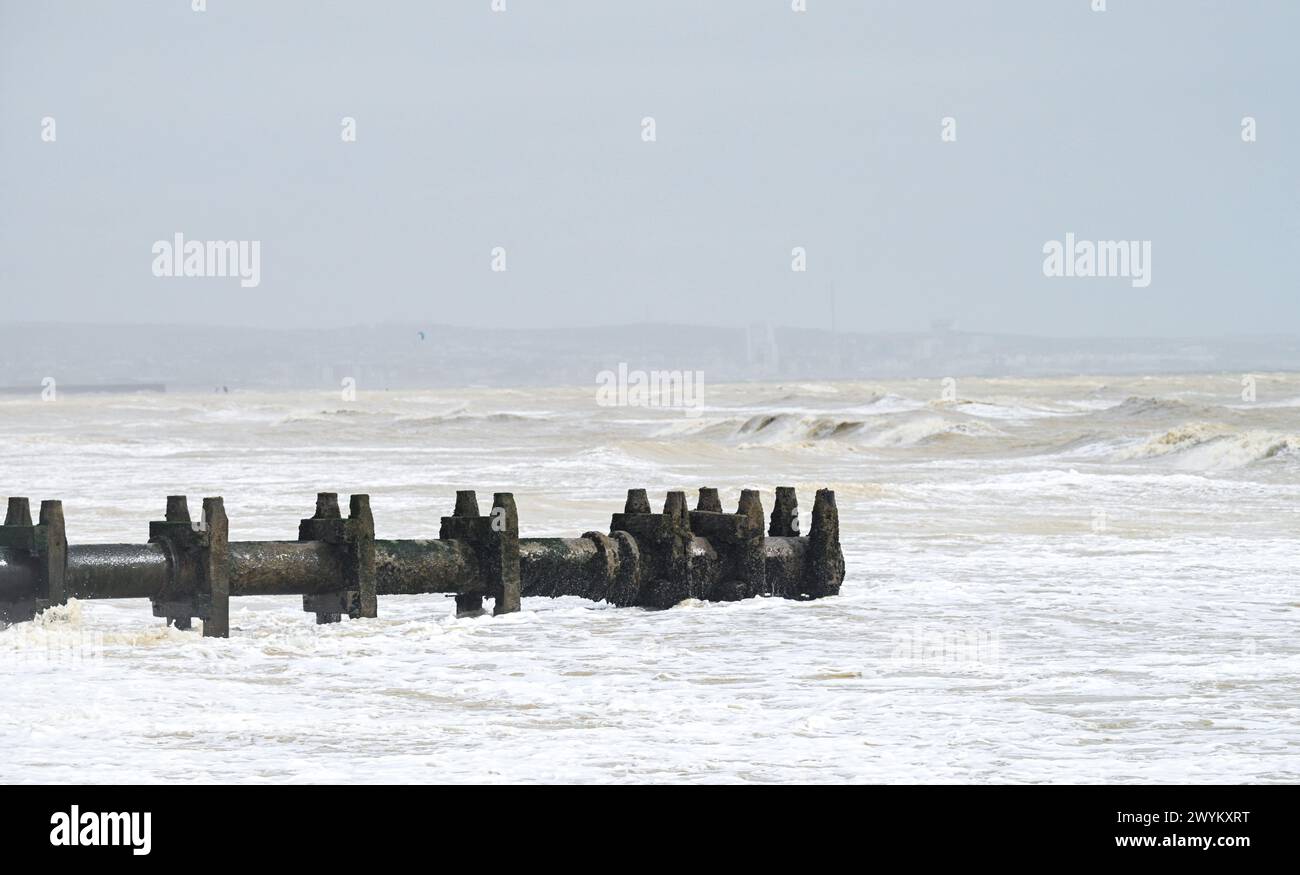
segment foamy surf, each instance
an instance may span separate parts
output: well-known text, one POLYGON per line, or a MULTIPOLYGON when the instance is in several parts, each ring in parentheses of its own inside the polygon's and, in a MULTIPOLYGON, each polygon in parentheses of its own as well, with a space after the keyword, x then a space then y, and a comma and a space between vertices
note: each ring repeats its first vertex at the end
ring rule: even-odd
POLYGON ((1115 453, 1114 458, 1125 461, 1157 459, 1180 468, 1195 470, 1229 470, 1280 457, 1294 456, 1300 449, 1300 436, 1260 430, 1238 432, 1225 425, 1210 423, 1194 423, 1168 431, 1115 453))
POLYGON ((740 781, 1285 782, 1300 781, 1300 757, 1283 716, 1298 707, 1295 567, 1300 479, 1293 408, 1271 402, 1300 398, 1300 376, 1261 376, 1259 405, 1241 404, 1237 380, 1209 377, 958 381, 953 405, 941 380, 706 386, 706 410, 695 420, 671 409, 598 407, 590 389, 361 392, 353 405, 333 393, 170 395, 158 406, 133 397, 68 398, 57 405, 3 402, 1 457, 10 492, 64 498, 71 538, 80 543, 140 542, 170 491, 224 495, 235 540, 292 539, 319 489, 370 491, 377 527, 390 538, 434 537, 456 488, 513 489, 525 533, 546 536, 603 528, 630 485, 662 492, 713 485, 732 508, 741 488, 757 487, 769 512, 775 485, 799 486, 806 530, 812 485, 836 488, 848 574, 840 597, 818 602, 695 603, 673 611, 624 610, 574 599, 526 599, 520 616, 455 620, 449 600, 433 596, 384 598, 379 618, 318 628, 297 599, 237 598, 229 641, 166 629, 141 602, 77 602, 0 633, 0 781, 740 781))

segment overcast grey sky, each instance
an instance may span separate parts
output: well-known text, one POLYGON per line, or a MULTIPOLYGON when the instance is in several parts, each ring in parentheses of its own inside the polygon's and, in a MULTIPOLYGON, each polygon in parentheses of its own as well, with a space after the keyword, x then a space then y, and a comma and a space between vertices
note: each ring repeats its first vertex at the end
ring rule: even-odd
POLYGON ((404 321, 521 327, 659 321, 734 325, 756 319, 809 327, 828 326, 831 285, 842 330, 916 330, 947 318, 963 329, 1062 335, 1166 336, 1298 331, 1300 216, 1300 4, 1289 0, 1109 0, 1101 13, 1087 0, 812 0, 797 14, 788 0, 509 0, 501 14, 486 0, 351 2, 207 0, 207 12, 192 12, 190 0, 0 2, 0 292, 5 320, 196 322, 309 327, 404 321), (155 278, 151 245, 180 231, 188 238, 261 241, 261 285, 247 289, 231 278, 155 278), (1045 278, 1042 245, 1069 232, 1089 240, 1151 240, 1152 285, 1139 289, 1123 278, 1045 278), (508 271, 490 271, 492 247, 506 247, 508 271), (790 271, 794 246, 807 248, 807 272, 790 271), (957 142, 940 140, 942 117, 957 119, 957 142), (1256 117, 1258 142, 1242 142, 1241 122, 1256 117), (340 139, 342 118, 356 119, 356 143, 340 139), (643 142, 641 119, 655 118, 657 142, 643 142), (42 141, 43 117, 55 118, 56 141, 42 141))

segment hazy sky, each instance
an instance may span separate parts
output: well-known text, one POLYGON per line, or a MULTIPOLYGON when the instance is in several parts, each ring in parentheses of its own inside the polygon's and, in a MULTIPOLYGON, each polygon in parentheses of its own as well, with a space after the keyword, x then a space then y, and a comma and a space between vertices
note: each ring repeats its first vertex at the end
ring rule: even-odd
POLYGON ((510 0, 495 14, 490 0, 346 1, 209 0, 201 13, 187 0, 0 0, 0 319, 113 322, 175 321, 308 327, 403 321, 522 327, 643 321, 828 326, 832 285, 842 330, 917 330, 946 318, 962 329, 1065 335, 1202 335, 1300 331, 1300 4, 1290 0, 1107 0, 1107 12, 1092 11, 1092 0, 807 0, 808 12, 792 13, 790 0, 510 0), (1151 240, 1152 284, 1140 289, 1124 278, 1045 278, 1043 245, 1069 232, 1088 240, 1151 240), (151 246, 180 232, 190 239, 261 241, 261 285, 246 289, 234 278, 155 278, 151 246), (1258 142, 1242 142, 1242 116, 1256 117, 1258 142), (794 246, 807 248, 807 272, 790 271, 794 246), (491 271, 494 246, 506 247, 507 271, 491 271), (941 141, 943 117, 956 118, 956 142, 941 141), (356 142, 341 141, 342 118, 356 119, 356 142), (643 142, 642 118, 654 117, 657 141, 643 142), (55 142, 42 141, 44 117, 55 119, 55 142))

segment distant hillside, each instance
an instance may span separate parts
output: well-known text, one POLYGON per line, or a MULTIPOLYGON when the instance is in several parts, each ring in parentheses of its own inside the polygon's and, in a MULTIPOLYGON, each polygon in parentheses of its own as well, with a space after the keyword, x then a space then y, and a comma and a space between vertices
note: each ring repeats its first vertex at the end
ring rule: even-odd
POLYGON ((0 326, 0 386, 39 389, 43 378, 54 377, 61 385, 164 384, 170 389, 337 387, 348 376, 367 389, 455 386, 595 385, 597 373, 625 363, 633 370, 695 370, 714 383, 762 379, 861 379, 880 378, 1300 370, 1300 340, 1294 337, 1195 339, 1058 339, 948 331, 889 334, 859 334, 765 326, 726 328, 654 324, 596 328, 517 330, 467 329, 436 325, 384 325, 322 331, 180 326, 99 326, 80 324, 10 324, 0 326))

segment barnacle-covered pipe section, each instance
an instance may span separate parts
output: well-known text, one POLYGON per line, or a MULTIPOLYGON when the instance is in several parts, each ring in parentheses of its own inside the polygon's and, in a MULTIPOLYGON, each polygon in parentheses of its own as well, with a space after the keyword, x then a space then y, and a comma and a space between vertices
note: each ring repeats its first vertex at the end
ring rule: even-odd
POLYGON ((796 491, 781 486, 767 527, 757 490, 743 490, 736 513, 724 513, 716 489, 701 488, 695 510, 688 509, 684 492, 669 492, 661 513, 652 513, 645 490, 630 490, 622 513, 614 514, 608 532, 589 531, 578 538, 520 538, 517 509, 511 493, 495 493, 489 513, 481 514, 475 492, 458 491, 452 516, 442 518, 438 539, 376 540, 368 495, 353 495, 345 518, 335 493, 318 494, 314 515, 300 522, 297 541, 231 542, 222 498, 206 498, 199 518, 192 521, 185 496, 169 496, 163 520, 149 524, 149 543, 67 546, 61 502, 43 501, 37 523, 32 521, 27 499, 11 498, 0 534, 0 622, 20 622, 65 599, 149 598, 155 614, 178 628, 189 628, 194 617, 203 621, 204 636, 225 637, 229 634, 229 598, 254 595, 297 595, 320 623, 378 615, 378 595, 455 594, 458 615, 479 614, 485 598, 492 598, 496 615, 518 610, 521 596, 577 596, 624 606, 667 608, 687 599, 727 601, 759 596, 817 598, 837 594, 845 573, 834 492, 818 490, 808 536, 800 535, 796 491))

